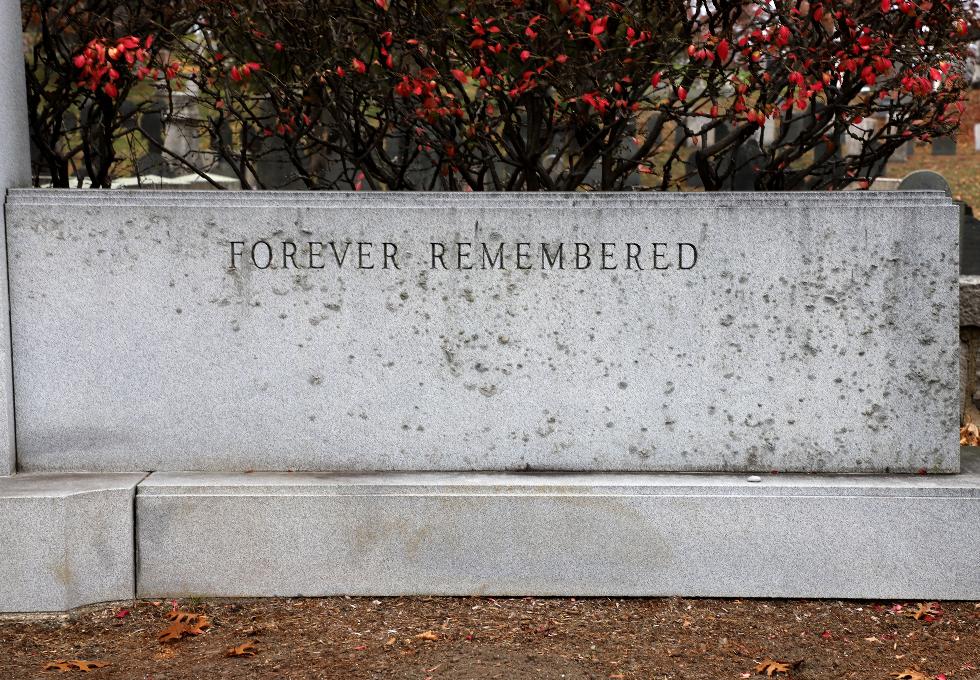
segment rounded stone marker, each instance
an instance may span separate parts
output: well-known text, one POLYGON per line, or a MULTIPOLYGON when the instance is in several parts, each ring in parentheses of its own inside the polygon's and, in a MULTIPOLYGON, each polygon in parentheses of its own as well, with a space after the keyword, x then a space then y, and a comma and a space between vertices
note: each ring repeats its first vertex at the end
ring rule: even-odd
POLYGON ((747 481, 750 482, 756 483, 757 482, 762 482, 761 477, 756 475, 752 475, 747 478, 747 481))
POLYGON ((951 189, 946 179, 939 173, 929 170, 918 170, 912 172, 902 179, 898 187, 898 191, 944 191, 948 197, 951 195, 951 189))

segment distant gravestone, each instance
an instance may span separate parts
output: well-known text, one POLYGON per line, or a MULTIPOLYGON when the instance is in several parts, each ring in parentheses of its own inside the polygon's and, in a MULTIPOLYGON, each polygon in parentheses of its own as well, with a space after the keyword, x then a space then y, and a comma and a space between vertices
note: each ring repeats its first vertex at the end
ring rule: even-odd
POLYGON ((688 178, 684 181, 689 188, 703 188, 704 185, 696 164, 696 157, 694 153, 692 153, 685 162, 685 174, 688 178))
POLYGON ((904 162, 908 160, 909 156, 909 148, 907 144, 902 144, 892 153, 888 160, 894 162, 904 162))
POLYGON ((758 142, 755 138, 751 138, 739 147, 735 155, 735 172, 731 179, 731 189, 735 191, 753 191, 756 187, 756 180, 763 162, 764 155, 758 142))
POLYGON ((974 146, 976 152, 980 152, 980 123, 974 123, 974 146))
POLYGON ((137 162, 137 171, 142 175, 153 173, 163 174, 164 167, 163 156, 160 149, 164 142, 164 125, 162 105, 158 102, 154 102, 152 106, 140 115, 140 126, 143 132, 148 139, 146 145, 146 152, 137 162))
POLYGON ((965 208, 961 213, 960 222, 960 275, 980 275, 980 220, 977 220, 972 211, 965 208))
POLYGON ((197 102, 196 93, 191 91, 176 91, 170 94, 170 109, 164 128, 164 145, 173 155, 163 160, 172 174, 180 174, 187 171, 187 166, 177 158, 198 168, 204 167, 205 159, 200 150, 200 140, 199 123, 201 116, 197 102))
POLYGON ((955 138, 948 136, 944 136, 935 139, 932 144, 932 154, 934 155, 947 156, 956 155, 956 142, 955 138))
POLYGON ((778 121, 771 118, 767 118, 764 125, 762 135, 763 141, 763 145, 767 147, 771 146, 778 139, 780 130, 778 121))
POLYGON ((951 190, 949 185, 945 178, 940 174, 930 170, 919 170, 911 173, 904 178, 899 185, 898 191, 942 191, 951 196, 951 190))

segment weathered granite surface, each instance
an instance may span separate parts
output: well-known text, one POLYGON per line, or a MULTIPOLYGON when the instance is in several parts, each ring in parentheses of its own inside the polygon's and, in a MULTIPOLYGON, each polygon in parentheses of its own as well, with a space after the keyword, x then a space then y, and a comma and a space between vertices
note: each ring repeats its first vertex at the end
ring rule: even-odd
POLYGON ((144 597, 299 595, 494 595, 798 597, 892 599, 980 599, 980 465, 965 459, 963 474, 934 476, 765 475, 758 484, 733 475, 468 473, 286 474, 154 473, 139 487, 136 504, 139 554, 138 595, 144 597))
POLYGON ((21 474, 0 479, 0 612, 30 612, 61 611, 91 603, 132 598, 135 590, 133 503, 136 486, 145 475, 141 473, 100 474, 82 473, 50 473, 46 474, 21 474))
POLYGON ((472 195, 37 191, 13 191, 7 203, 19 462, 26 470, 406 470, 537 469, 636 471, 955 471, 958 467, 957 210, 942 193, 472 195), (455 264, 454 242, 508 246, 507 269, 432 270, 429 242, 447 244, 445 262, 455 264), (340 243, 355 242, 341 269, 325 247, 324 269, 283 268, 282 241, 340 243), (540 243, 574 252, 576 242, 590 245, 592 268, 541 269, 540 243), (233 270, 230 241, 262 241, 273 244, 276 265, 260 270, 240 256, 233 270), (694 244, 699 257, 693 269, 677 269, 678 243, 694 244), (627 270, 627 243, 643 244, 645 271, 627 270), (650 271, 654 242, 663 243, 669 270, 650 271), (515 270, 518 242, 528 242, 533 269, 515 270), (383 242, 397 243, 399 269, 383 267, 383 242), (356 269, 359 241, 370 242, 369 269, 356 269), (614 270, 600 270, 602 242, 612 243, 614 270))
MULTIPOLYGON (((31 185, 30 146, 21 24, 20 3, 0 3, 0 60, 5 66, 0 73, 0 137, 3 141, 3 152, 0 156, 0 195, 4 195, 9 187, 23 187, 31 185)), ((10 340, 5 241, 0 237, 0 476, 12 474, 15 470, 15 455, 12 372, 10 358, 10 340)), ((4 215, 0 211, 0 228, 4 227, 4 215)))
POLYGON ((960 303, 960 326, 975 326, 980 327, 980 276, 960 276, 959 281, 960 303))

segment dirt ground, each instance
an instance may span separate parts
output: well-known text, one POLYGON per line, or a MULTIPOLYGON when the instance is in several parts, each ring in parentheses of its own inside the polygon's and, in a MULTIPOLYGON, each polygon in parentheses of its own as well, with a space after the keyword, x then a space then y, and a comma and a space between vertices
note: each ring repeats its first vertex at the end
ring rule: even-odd
MULTIPOLYGON (((210 627, 171 643, 158 643, 158 634, 172 623, 165 616, 174 609, 174 601, 138 601, 80 609, 65 617, 12 617, 0 620, 0 678, 61 677, 59 670, 43 671, 48 662, 77 659, 111 664, 88 674, 92 678, 184 679, 261 677, 284 678, 387 678, 438 679, 528 678, 577 680, 588 678, 715 679, 765 677, 756 667, 767 659, 787 663, 789 674, 774 670, 775 676, 809 680, 845 678, 892 680, 980 680, 980 603, 942 603, 927 614, 913 617, 922 603, 791 600, 498 598, 330 598, 219 600, 184 600, 176 603, 179 610, 207 616, 210 627), (225 649, 252 641, 255 656, 226 657, 225 649)), ((76 667, 68 674, 83 675, 76 667)))

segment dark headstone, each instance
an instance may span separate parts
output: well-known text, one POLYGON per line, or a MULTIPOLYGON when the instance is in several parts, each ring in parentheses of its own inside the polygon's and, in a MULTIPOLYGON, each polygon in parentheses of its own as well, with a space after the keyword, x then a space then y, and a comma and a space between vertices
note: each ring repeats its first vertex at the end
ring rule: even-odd
POLYGON ((704 185, 697 168, 695 155, 693 152, 687 160, 684 165, 687 178, 685 182, 688 187, 693 188, 702 188, 704 185))
POLYGON ((971 211, 963 210, 961 214, 960 227, 960 275, 980 275, 980 220, 977 220, 971 211))
POLYGON ((164 111, 163 106, 160 102, 154 101, 152 106, 143 112, 140 117, 140 126, 148 139, 145 154, 137 160, 137 169, 140 175, 153 174, 163 174, 166 169, 162 153, 158 147, 164 143, 164 111))
POLYGON ((932 143, 932 154, 935 155, 947 156, 956 155, 956 142, 955 138, 948 136, 935 138, 932 143))
POLYGON ((942 175, 930 170, 919 170, 911 173, 904 178, 900 183, 898 187, 898 191, 942 191, 951 196, 950 186, 942 175))

